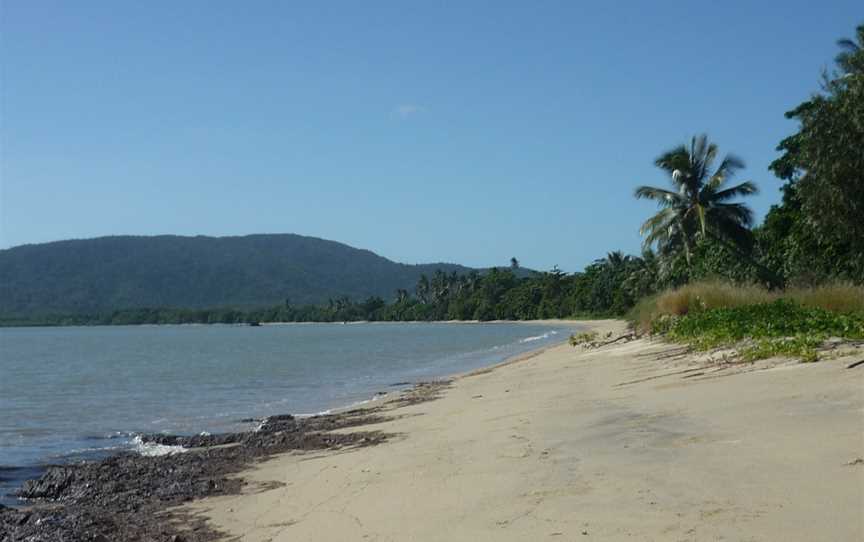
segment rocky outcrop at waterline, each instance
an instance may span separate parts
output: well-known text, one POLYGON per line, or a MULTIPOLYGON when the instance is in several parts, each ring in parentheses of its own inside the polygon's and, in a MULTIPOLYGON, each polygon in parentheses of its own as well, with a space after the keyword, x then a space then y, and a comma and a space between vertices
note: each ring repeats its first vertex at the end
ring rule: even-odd
POLYGON ((337 429, 373 424, 384 420, 378 409, 361 409, 338 414, 299 419, 286 415, 266 418, 254 431, 197 436, 141 435, 141 442, 176 447, 176 453, 153 457, 126 452, 95 462, 52 466, 38 479, 27 481, 18 493, 19 497, 29 500, 32 505, 21 509, 0 506, 0 542, 146 541, 197 542, 217 539, 220 535, 197 518, 168 514, 168 508, 202 497, 239 492, 244 483, 239 477, 231 476, 254 462, 274 454, 291 451, 320 450, 373 445, 383 442, 389 435, 378 431, 331 432, 337 429))

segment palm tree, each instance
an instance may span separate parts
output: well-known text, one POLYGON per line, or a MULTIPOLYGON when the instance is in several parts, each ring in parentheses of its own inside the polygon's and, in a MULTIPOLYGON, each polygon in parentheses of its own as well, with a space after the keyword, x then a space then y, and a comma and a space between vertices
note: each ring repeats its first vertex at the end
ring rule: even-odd
POLYGON ((605 259, 598 260, 598 263, 606 266, 615 271, 616 271, 629 264, 632 259, 631 255, 626 255, 620 251, 609 252, 605 259))
POLYGON ((837 45, 843 50, 835 58, 836 62, 843 72, 845 74, 864 73, 864 42, 864 24, 857 26, 855 39, 846 38, 838 40, 837 45))
POLYGON ((637 300, 647 296, 662 288, 661 263, 655 254, 651 249, 643 250, 642 257, 631 257, 630 262, 631 266, 622 284, 623 288, 628 292, 632 299, 637 300))
POLYGON ((754 222, 752 212, 744 203, 731 201, 739 197, 755 194, 758 190, 754 183, 747 181, 728 188, 723 187, 744 165, 742 160, 731 154, 726 155, 712 174, 712 166, 718 154, 717 145, 709 142, 706 135, 692 137, 689 147, 681 145, 661 154, 654 163, 669 174, 673 190, 641 185, 635 190, 635 197, 655 200, 661 210, 642 225, 640 233, 645 236, 644 247, 649 248, 656 243, 662 256, 683 250, 689 266, 692 249, 699 240, 709 236, 739 246, 748 245, 751 239, 750 225, 754 222))
POLYGON ((407 290, 403 289, 397 289, 396 294, 396 303, 399 304, 403 303, 409 299, 409 294, 407 290))
POLYGON ((425 304, 429 302, 430 285, 428 277, 424 274, 422 274, 415 288, 415 292, 420 301, 425 304))

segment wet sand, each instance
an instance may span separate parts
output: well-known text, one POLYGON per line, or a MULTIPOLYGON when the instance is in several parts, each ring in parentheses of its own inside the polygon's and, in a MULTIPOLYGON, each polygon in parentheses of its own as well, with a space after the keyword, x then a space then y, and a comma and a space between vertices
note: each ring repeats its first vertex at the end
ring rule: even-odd
MULTIPOLYGON (((845 368, 864 356, 863 351, 809 365, 775 359, 748 365, 718 366, 668 345, 643 339, 590 350, 561 345, 524 360, 456 379, 437 401, 390 407, 391 420, 368 427, 394 435, 381 445, 351 450, 281 454, 239 474, 247 482, 240 494, 207 498, 182 508, 230 537, 248 541, 363 540, 393 541, 524 540, 864 540, 864 366, 845 368)), ((592 322, 602 332, 622 330, 622 323, 592 322)))

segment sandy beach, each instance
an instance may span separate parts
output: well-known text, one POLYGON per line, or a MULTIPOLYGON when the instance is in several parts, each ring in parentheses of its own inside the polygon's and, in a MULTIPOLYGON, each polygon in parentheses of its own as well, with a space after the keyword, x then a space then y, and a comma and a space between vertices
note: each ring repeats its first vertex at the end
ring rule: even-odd
MULTIPOLYGON (((850 363, 864 358, 861 350, 808 365, 780 360, 720 367, 671 345, 642 339, 588 350, 561 345, 520 361, 455 379, 438 400, 385 409, 392 420, 362 428, 395 434, 382 445, 340 451, 289 453, 266 460, 241 475, 247 483, 241 494, 203 499, 184 508, 232 538, 247 541, 437 541, 608 540, 847 541, 864 539, 864 366, 848 369, 850 363)), ((601 333, 622 331, 621 322, 590 322, 601 333)))

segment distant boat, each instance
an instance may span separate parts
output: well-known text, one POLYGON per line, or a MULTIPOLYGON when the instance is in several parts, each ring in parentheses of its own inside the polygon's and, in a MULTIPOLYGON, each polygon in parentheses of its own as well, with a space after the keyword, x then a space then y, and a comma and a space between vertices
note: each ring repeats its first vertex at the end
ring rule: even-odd
POLYGON ((260 327, 260 323, 257 321, 252 321, 248 323, 249 326, 254 327, 260 327))

